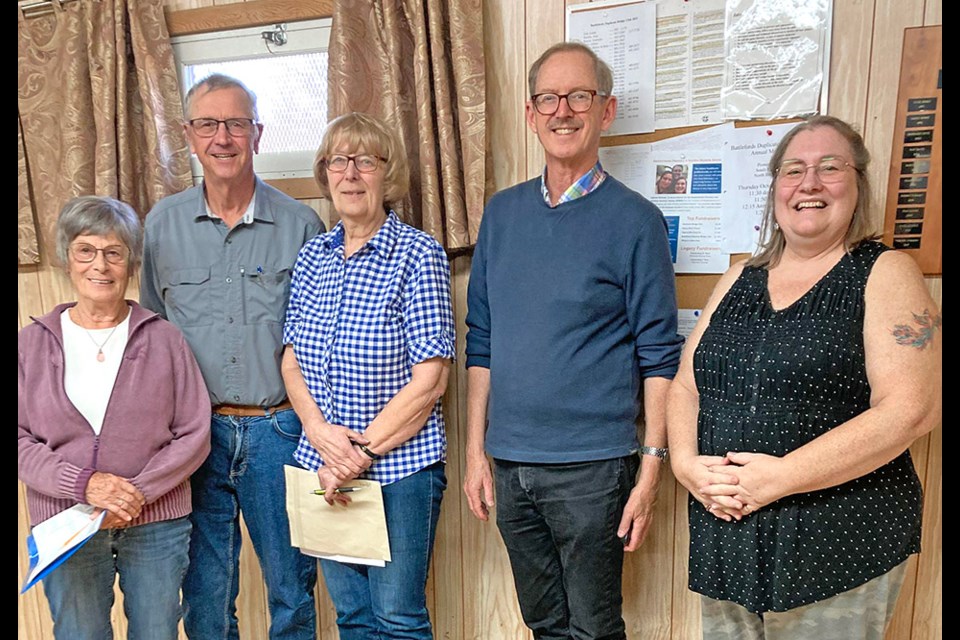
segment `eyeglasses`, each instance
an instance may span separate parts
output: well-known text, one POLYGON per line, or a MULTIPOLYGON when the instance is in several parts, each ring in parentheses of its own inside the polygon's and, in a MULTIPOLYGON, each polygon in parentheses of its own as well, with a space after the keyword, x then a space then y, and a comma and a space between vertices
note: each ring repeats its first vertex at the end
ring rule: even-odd
POLYGON ((124 264, 128 257, 128 249, 121 245, 112 245, 102 248, 98 248, 92 245, 85 243, 76 243, 70 247, 71 254, 76 261, 80 263, 92 263, 96 258, 98 253, 102 253, 106 262, 115 265, 124 264))
POLYGON ((255 120, 251 118, 229 118, 224 120, 220 120, 211 118, 197 118, 188 121, 188 123, 195 134, 200 137, 207 138, 213 137, 217 134, 220 124, 224 124, 229 135, 233 137, 245 137, 250 135, 254 129, 256 124, 255 120))
POLYGON ((798 160, 791 160, 783 163, 777 170, 778 181, 785 186, 796 186, 802 183, 806 176, 809 169, 814 169, 818 180, 827 184, 841 182, 849 167, 858 170, 841 156, 824 157, 817 163, 808 165, 798 160))
POLYGON ((376 171, 382 162, 388 161, 380 156, 370 154, 350 155, 338 155, 330 156, 324 160, 325 165, 328 170, 335 173, 341 173, 346 171, 350 162, 353 161, 354 165, 359 172, 364 173, 372 173, 376 171))
POLYGON ((575 113, 582 113, 590 110, 596 96, 607 97, 595 90, 577 90, 566 94, 546 93, 536 94, 530 97, 538 113, 549 116, 554 114, 558 111, 561 99, 566 99, 568 107, 575 113))

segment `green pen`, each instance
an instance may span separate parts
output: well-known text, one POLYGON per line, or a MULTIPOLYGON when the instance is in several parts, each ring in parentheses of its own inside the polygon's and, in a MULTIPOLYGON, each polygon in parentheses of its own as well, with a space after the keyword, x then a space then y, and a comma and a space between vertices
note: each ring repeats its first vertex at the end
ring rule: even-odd
MULTIPOLYGON (((365 487, 360 486, 356 487, 347 487, 339 488, 334 490, 335 493, 351 493, 362 490, 365 487)), ((312 493, 314 495, 322 496, 326 495, 327 491, 323 489, 313 490, 312 493)))

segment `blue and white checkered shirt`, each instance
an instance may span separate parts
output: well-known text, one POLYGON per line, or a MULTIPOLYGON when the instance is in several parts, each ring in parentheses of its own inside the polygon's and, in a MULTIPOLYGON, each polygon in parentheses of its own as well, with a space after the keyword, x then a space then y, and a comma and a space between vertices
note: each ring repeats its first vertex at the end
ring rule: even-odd
MULTIPOLYGON (((345 260, 343 224, 309 241, 300 251, 292 278, 290 298, 283 335, 283 344, 292 344, 306 384, 327 422, 362 432, 411 378, 411 366, 434 357, 455 358, 455 332, 449 285, 449 267, 444 250, 432 237, 401 222, 392 211, 384 224, 362 248, 345 260)), ((420 433, 376 461, 362 477, 388 484, 401 479, 429 465, 445 459, 446 444, 441 406, 438 400, 420 433)), ((305 468, 316 471, 324 462, 303 434, 294 456, 305 468)))

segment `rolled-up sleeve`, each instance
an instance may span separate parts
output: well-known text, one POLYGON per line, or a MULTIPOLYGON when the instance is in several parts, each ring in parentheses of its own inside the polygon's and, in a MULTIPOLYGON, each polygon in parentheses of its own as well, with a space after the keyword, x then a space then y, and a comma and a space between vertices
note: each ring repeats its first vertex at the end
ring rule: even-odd
POLYGON ((446 255, 438 243, 431 242, 419 258, 407 284, 404 296, 404 328, 406 337, 408 360, 411 366, 432 358, 455 359, 455 330, 450 293, 450 271, 446 255))
POLYGON ((673 378, 679 365, 683 339, 677 332, 677 314, 675 277, 670 255, 665 223, 661 217, 653 219, 639 235, 629 256, 624 287, 628 317, 634 339, 641 377, 658 377, 673 378))

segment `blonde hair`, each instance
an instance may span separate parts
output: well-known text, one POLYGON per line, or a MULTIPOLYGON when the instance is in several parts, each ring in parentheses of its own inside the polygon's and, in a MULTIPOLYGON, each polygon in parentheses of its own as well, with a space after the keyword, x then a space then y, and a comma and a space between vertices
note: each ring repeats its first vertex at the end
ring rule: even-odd
POLYGON ((394 131, 378 118, 364 113, 354 112, 336 118, 328 124, 313 164, 314 175, 323 197, 329 199, 330 192, 326 169, 326 159, 335 152, 355 153, 360 152, 376 155, 382 158, 385 165, 384 186, 384 202, 398 202, 409 192, 409 165, 403 145, 394 131))

